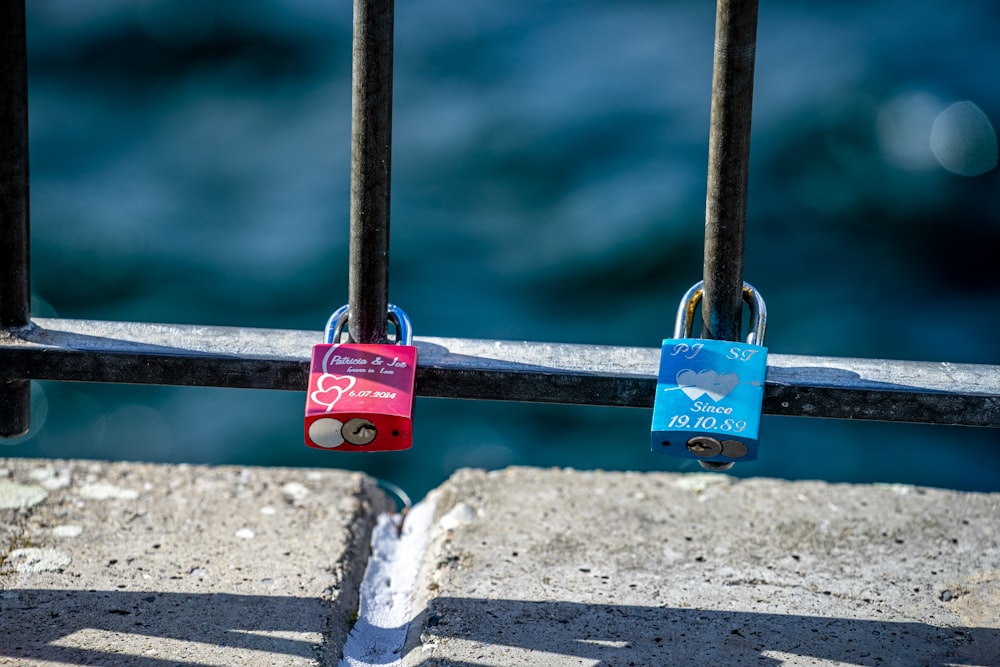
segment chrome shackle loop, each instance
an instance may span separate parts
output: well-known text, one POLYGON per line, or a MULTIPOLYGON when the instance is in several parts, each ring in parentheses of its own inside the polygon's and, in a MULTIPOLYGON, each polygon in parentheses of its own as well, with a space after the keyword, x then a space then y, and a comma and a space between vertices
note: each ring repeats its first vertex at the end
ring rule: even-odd
MULTIPOLYGON (((396 336, 395 344, 412 345, 412 329, 410 320, 403 310, 393 304, 388 304, 387 313, 387 320, 394 325, 396 336)), ((328 321, 325 331, 325 340, 327 344, 338 343, 349 320, 349 305, 344 305, 333 312, 328 321)))
MULTIPOLYGON (((766 303, 758 290, 748 283, 744 282, 742 292, 743 300, 749 306, 751 319, 750 330, 746 340, 749 345, 763 345, 767 319, 766 303)), ((700 281, 689 289, 682 299, 678 308, 673 337, 678 338, 692 338, 692 325, 694 318, 695 310, 702 299, 704 292, 704 281, 700 281)))

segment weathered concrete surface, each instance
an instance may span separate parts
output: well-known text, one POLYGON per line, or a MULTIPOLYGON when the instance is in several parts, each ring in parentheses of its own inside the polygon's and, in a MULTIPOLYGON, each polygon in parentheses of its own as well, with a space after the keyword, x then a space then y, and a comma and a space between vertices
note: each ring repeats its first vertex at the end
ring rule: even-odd
POLYGON ((404 665, 711 665, 715 667, 734 665, 1000 665, 1000 494, 972 494, 899 486, 861 486, 759 479, 740 481, 721 475, 604 473, 527 469, 493 472, 461 471, 432 494, 437 516, 424 559, 404 665))
POLYGON ((357 607, 357 590, 367 559, 371 529, 377 513, 390 505, 369 477, 345 472, 272 468, 180 466, 72 461, 0 459, 0 665, 28 666, 86 664, 162 667, 177 665, 334 665, 357 607))
MULTIPOLYGON (((910 487, 792 483, 762 479, 738 481, 727 476, 582 472, 517 468, 498 472, 461 471, 431 495, 436 511, 420 571, 403 665, 505 665, 1000 665, 1000 494, 971 494, 910 487)), ((0 665, 46 666, 88 664, 154 667, 205 665, 325 665, 335 663, 354 613, 372 525, 389 503, 368 477, 335 471, 24 460, 0 460, 0 665)), ((398 655, 378 658, 377 664, 393 664, 398 655)))

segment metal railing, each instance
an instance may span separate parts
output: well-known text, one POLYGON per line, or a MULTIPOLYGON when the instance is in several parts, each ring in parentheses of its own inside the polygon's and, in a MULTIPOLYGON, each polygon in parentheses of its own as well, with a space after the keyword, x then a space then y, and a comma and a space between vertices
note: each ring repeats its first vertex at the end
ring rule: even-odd
MULTIPOLYGON (((312 345, 322 340, 318 332, 201 326, 29 318, 29 284, 27 70, 24 3, 3 3, 0 19, 0 179, 0 435, 11 436, 27 432, 31 380, 206 386, 305 391, 312 345)), ((1000 427, 1000 366, 771 354, 768 359, 763 410, 767 414, 993 427, 1000 427)), ((647 348, 418 337, 417 396, 651 408, 655 391, 660 348, 647 348)), ((391 122, 392 0, 356 0, 351 202, 350 339, 375 343, 386 335, 391 122)), ((717 20, 708 203, 706 221, 706 291, 703 306, 707 337, 738 339, 756 12, 756 0, 721 0, 717 20)))
MULTIPOLYGON (((28 103, 27 90, 26 20, 24 2, 5 2, 0 9, 0 332, 16 331, 28 325, 30 314, 29 252, 28 103)), ((27 380, 5 370, 7 363, 0 363, 0 436, 15 435, 27 431, 30 408, 30 387, 27 380)))
MULTIPOLYGON (((305 391, 312 345, 322 339, 319 331, 306 331, 47 319, 42 319, 0 342, 0 365, 8 376, 21 379, 202 386, 305 391)), ((653 404, 660 348, 648 348, 423 337, 414 338, 420 356, 416 379, 417 395, 428 397, 499 400, 649 408, 653 404)), ((769 359, 763 412, 770 414, 996 427, 1000 418, 1000 370, 997 366, 784 355, 771 353, 769 359)))

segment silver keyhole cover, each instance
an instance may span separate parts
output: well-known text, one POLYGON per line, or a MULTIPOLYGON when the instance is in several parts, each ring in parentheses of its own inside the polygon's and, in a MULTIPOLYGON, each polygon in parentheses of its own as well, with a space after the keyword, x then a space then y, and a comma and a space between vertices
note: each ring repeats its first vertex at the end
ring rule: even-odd
POLYGON ((341 421, 331 417, 327 417, 315 420, 309 427, 309 437, 317 446, 325 448, 333 448, 343 444, 345 440, 342 434, 343 424, 341 421))
POLYGON ((377 434, 377 430, 374 424, 369 420, 362 418, 354 418, 349 420, 344 424, 341 432, 344 440, 353 445, 362 446, 370 444, 375 438, 377 434))

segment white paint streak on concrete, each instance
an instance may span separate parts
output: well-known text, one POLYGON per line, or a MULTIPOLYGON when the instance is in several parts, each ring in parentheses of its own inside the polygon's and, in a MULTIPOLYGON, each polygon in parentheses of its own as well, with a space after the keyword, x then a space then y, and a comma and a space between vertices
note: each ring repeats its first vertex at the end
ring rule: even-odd
POLYGON ((66 537, 71 538, 79 536, 82 532, 82 527, 78 525, 71 525, 68 524, 64 525, 60 525, 53 527, 52 532, 55 537, 66 537))
POLYGON ((42 487, 34 485, 24 485, 4 480, 0 482, 0 509, 12 509, 21 510, 29 508, 45 500, 49 494, 42 487))
POLYGON ((6 561, 13 566, 15 571, 19 573, 35 573, 60 570, 71 563, 71 558, 65 553, 56 549, 48 548, 22 548, 11 551, 6 561))
POLYGON ((86 484, 80 488, 79 492, 81 496, 88 499, 99 500, 119 499, 126 500, 138 499, 139 494, 137 491, 116 486, 111 484, 100 482, 86 484))
POLYGON ((281 488, 281 492, 293 500, 302 500, 307 497, 310 493, 309 489, 301 483, 295 482, 290 482, 283 485, 281 488))
POLYGON ((673 482, 674 486, 680 489, 698 493, 703 492, 714 485, 730 483, 733 478, 716 473, 691 473, 678 478, 673 482))
POLYGON ((36 468, 29 473, 29 477, 40 484, 45 488, 49 490, 55 490, 69 486, 72 478, 70 471, 64 468, 43 467, 45 468, 36 468))
POLYGON ((397 528, 388 514, 380 515, 372 536, 372 553, 360 589, 360 602, 359 617, 344 646, 341 667, 390 667, 399 665, 411 615, 411 601, 434 510, 433 502, 424 501, 414 506, 407 514, 402 535, 397 535, 397 528))
POLYGON ((463 525, 471 523, 475 520, 475 512, 471 506, 463 502, 456 505, 443 516, 439 522, 439 527, 443 530, 453 530, 463 525))

